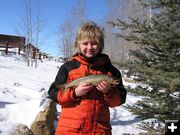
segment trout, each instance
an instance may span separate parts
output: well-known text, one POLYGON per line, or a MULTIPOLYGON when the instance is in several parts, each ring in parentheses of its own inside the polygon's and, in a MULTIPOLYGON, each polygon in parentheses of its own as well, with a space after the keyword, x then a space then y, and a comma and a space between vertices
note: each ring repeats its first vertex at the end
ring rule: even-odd
POLYGON ((89 83, 95 86, 101 82, 102 81, 106 81, 111 84, 113 85, 117 85, 119 82, 119 80, 112 77, 108 75, 87 75, 89 76, 82 77, 72 81, 70 83, 58 86, 58 88, 61 88, 64 92, 69 88, 73 88, 79 86, 80 83, 89 83))

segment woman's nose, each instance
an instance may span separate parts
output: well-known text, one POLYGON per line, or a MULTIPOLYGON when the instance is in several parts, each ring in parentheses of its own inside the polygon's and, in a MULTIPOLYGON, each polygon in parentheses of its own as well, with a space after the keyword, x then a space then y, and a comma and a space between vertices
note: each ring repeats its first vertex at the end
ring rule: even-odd
POLYGON ((87 48, 90 49, 92 48, 92 44, 90 43, 88 43, 87 48))

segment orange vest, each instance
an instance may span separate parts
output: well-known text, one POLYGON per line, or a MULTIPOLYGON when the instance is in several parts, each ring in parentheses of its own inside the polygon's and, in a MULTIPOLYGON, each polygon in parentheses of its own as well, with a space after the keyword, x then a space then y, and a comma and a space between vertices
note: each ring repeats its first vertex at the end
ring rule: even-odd
MULTIPOLYGON (((58 122, 55 135, 89 135, 111 135, 110 114, 109 107, 113 107, 118 106, 121 104, 121 98, 122 94, 120 90, 119 91, 117 87, 112 87, 112 89, 108 95, 106 95, 99 91, 94 87, 94 89, 89 92, 85 95, 79 98, 75 98, 73 93, 74 89, 70 88, 63 93, 60 89, 57 95, 57 100, 58 102, 61 106, 62 107, 60 116, 58 122)), ((105 69, 104 68, 105 63, 106 65, 109 59, 102 57, 100 61, 95 62, 95 66, 93 68, 93 64, 90 64, 85 58, 80 55, 76 55, 70 60, 74 60, 80 62, 80 66, 68 72, 67 76, 67 80, 66 83, 68 83, 78 78, 85 76, 89 74, 106 74, 111 75, 113 74, 105 69), (99 64, 96 63, 99 62, 99 64)))

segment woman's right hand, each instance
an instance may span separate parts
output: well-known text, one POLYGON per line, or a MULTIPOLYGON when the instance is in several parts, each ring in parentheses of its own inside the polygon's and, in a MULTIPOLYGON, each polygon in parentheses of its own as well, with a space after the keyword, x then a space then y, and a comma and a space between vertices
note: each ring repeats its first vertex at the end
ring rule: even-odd
POLYGON ((92 91, 93 85, 89 83, 82 83, 77 87, 75 89, 75 96, 78 97, 82 96, 89 92, 91 89, 92 91))

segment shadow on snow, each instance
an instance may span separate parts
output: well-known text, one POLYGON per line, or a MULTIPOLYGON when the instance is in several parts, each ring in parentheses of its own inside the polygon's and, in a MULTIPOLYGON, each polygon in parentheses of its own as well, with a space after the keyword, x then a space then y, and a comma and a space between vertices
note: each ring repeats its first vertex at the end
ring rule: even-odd
POLYGON ((11 102, 0 101, 0 108, 6 108, 4 107, 9 104, 13 104, 15 103, 11 102))
MULTIPOLYGON (((112 119, 111 120, 111 124, 112 126, 121 125, 127 125, 132 124, 138 122, 142 121, 141 120, 140 118, 136 117, 132 118, 134 119, 124 120, 120 120, 119 116, 120 118, 118 111, 117 113, 117 109, 114 108, 113 110, 114 110, 112 119)), ((122 115, 121 117, 123 117, 122 115)))

